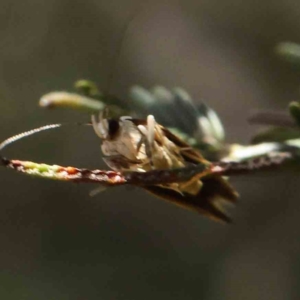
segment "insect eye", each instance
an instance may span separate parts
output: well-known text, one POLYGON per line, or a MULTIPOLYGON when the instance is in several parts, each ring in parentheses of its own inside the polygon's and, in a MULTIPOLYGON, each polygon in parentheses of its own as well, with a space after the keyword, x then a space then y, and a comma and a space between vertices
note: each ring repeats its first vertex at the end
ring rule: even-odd
POLYGON ((110 137, 112 137, 116 134, 117 134, 120 127, 119 123, 120 122, 114 119, 110 119, 106 121, 108 121, 108 132, 110 137))

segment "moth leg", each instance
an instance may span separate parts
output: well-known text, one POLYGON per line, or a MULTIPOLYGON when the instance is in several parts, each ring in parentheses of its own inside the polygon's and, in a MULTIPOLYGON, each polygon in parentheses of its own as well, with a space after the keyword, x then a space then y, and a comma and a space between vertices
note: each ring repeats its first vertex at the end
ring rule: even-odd
POLYGON ((148 137, 148 132, 147 128, 143 125, 139 125, 137 126, 139 130, 142 134, 143 135, 138 143, 137 150, 139 151, 141 146, 144 144, 145 146, 145 151, 150 163, 151 167, 154 168, 152 157, 152 152, 153 154, 150 144, 149 146, 148 137))
POLYGON ((122 116, 119 118, 120 120, 121 121, 131 120, 133 118, 130 116, 122 116))
POLYGON ((199 192, 203 185, 203 182, 200 180, 208 173, 205 171, 203 172, 198 174, 193 177, 189 180, 180 184, 180 189, 190 194, 195 195, 199 192))
POLYGON ((140 139, 138 143, 137 144, 137 153, 139 153, 141 146, 146 143, 146 138, 144 134, 143 134, 140 139))
POLYGON ((91 119, 93 128, 96 134, 102 139, 106 139, 108 135, 109 130, 107 121, 105 117, 106 113, 107 115, 107 110, 106 109, 102 110, 101 110, 98 117, 98 122, 95 115, 92 115, 91 119))
POLYGON ((121 155, 110 155, 112 156, 104 157, 102 158, 108 167, 116 171, 132 170, 132 166, 134 166, 138 165, 142 163, 140 160, 131 160, 121 155))
POLYGON ((189 194, 194 195, 198 194, 198 193, 203 185, 203 183, 196 177, 194 177, 189 180, 185 182, 179 184, 179 186, 180 190, 189 194))
POLYGON ((101 193, 107 189, 107 187, 103 185, 101 186, 96 188, 90 191, 89 195, 92 197, 96 196, 97 194, 101 193))
POLYGON ((147 119, 147 123, 148 133, 147 138, 149 146, 151 148, 151 152, 154 146, 155 134, 155 129, 156 123, 155 119, 153 115, 148 115, 147 119))
POLYGON ((140 139, 140 143, 145 145, 145 150, 151 166, 154 168, 153 159, 154 146, 155 138, 155 129, 156 123, 155 119, 153 115, 148 115, 147 120, 147 126, 141 125, 137 126, 139 130, 142 134, 143 136, 141 140, 140 139))
POLYGON ((193 150, 193 147, 183 147, 179 149, 180 152, 189 151, 189 150, 193 150))
POLYGON ((95 132, 98 136, 98 137, 102 138, 102 135, 100 130, 98 126, 99 123, 98 122, 95 115, 92 115, 91 118, 92 125, 95 132))

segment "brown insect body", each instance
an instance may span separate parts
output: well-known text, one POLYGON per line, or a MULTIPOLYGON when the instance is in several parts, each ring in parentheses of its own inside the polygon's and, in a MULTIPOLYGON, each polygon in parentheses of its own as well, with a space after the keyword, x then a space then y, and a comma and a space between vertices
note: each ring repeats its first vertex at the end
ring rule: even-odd
MULTIPOLYGON (((194 149, 164 127, 156 123, 153 116, 148 116, 146 120, 140 120, 129 117, 121 117, 117 120, 104 118, 101 113, 99 123, 93 116, 92 121, 95 131, 102 141, 101 148, 104 155, 104 160, 111 169, 124 172, 129 171, 133 171, 146 172, 153 169, 171 169, 184 167, 193 164, 203 164, 209 166, 211 163, 204 159, 200 152, 194 149)), ((222 206, 222 201, 235 203, 238 195, 225 179, 219 175, 213 175, 200 180, 197 176, 186 182, 181 183, 163 184, 144 188, 153 194, 173 203, 189 209, 195 210, 213 219, 221 221, 229 222, 230 218, 226 215, 222 206)))

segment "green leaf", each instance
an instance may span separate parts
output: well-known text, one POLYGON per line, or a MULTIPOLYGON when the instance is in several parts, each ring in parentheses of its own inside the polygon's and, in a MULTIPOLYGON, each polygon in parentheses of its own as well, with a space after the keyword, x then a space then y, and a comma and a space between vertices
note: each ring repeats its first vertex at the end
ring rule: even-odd
POLYGON ((294 101, 289 104, 289 111, 291 115, 296 122, 299 127, 300 125, 300 103, 298 102, 294 101))
POLYGON ((256 144, 266 142, 284 142, 287 140, 296 139, 300 138, 300 130, 296 128, 280 127, 275 127, 261 132, 254 136, 251 140, 251 144, 256 144))

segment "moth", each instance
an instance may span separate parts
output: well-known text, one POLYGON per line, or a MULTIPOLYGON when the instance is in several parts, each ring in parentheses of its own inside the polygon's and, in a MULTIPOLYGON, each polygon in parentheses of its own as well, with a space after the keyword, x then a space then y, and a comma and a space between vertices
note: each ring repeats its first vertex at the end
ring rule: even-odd
MULTIPOLYGON (((135 119, 131 117, 123 116, 117 119, 111 119, 106 117, 104 111, 100 112, 98 120, 95 116, 92 116, 92 124, 95 131, 101 140, 101 149, 104 156, 103 158, 105 162, 112 170, 122 172, 147 172, 154 170, 176 169, 199 165, 199 164, 209 166, 212 164, 204 158, 199 151, 193 148, 160 124, 156 123, 154 116, 149 115, 146 120, 135 119)), ((161 198, 187 209, 191 209, 217 221, 231 222, 225 211, 223 205, 225 203, 235 203, 238 197, 237 193, 223 176, 216 174, 211 174, 203 178, 196 175, 187 181, 181 182, 166 183, 143 187, 144 189, 161 198)))
MULTIPOLYGON (((90 108, 94 111, 100 112, 99 117, 92 116, 92 122, 87 124, 51 124, 21 133, 7 139, 0 144, 0 165, 30 175, 51 179, 80 183, 97 183, 100 190, 104 187, 115 187, 121 185, 132 185, 143 189, 162 199, 187 209, 195 211, 211 219, 227 223, 231 221, 225 210, 225 205, 237 203, 238 194, 229 183, 227 176, 231 176, 279 166, 288 160, 293 159, 292 150, 275 143, 249 146, 233 145, 228 147, 228 151, 230 155, 217 157, 209 156, 213 162, 206 159, 199 150, 179 137, 180 129, 176 134, 157 122, 152 114, 143 119, 138 119, 128 116, 123 116, 116 118, 110 118, 105 104, 100 102, 73 94, 56 92, 42 98, 42 104, 51 107, 70 105, 90 108), (26 137, 43 131, 60 127, 66 125, 91 125, 101 141, 102 157, 110 170, 91 170, 83 168, 69 167, 4 158, 1 154, 4 148, 8 145, 26 137), (249 160, 249 153, 254 153, 249 160), (265 146, 269 146, 267 153, 265 146)), ((206 107, 199 112, 194 114, 187 113, 195 108, 184 96, 177 91, 172 97, 179 103, 184 116, 188 116, 185 124, 192 120, 201 122, 201 140, 211 137, 222 143, 222 130, 217 128, 221 126, 217 117, 213 117, 207 113, 211 110, 206 107)), ((156 117, 168 112, 166 107, 156 117)), ((172 118, 177 121, 175 111, 173 111, 172 118)), ((139 101, 144 101, 145 95, 139 101)), ((209 151, 205 151, 205 155, 207 156, 209 151)), ((151 112, 155 114, 155 110, 151 112)))
POLYGON ((19 140, 46 130, 53 129, 72 124, 51 124, 20 133, 5 140, 0 145, 0 165, 28 175, 55 180, 79 183, 95 183, 102 187, 114 187, 122 185, 132 185, 142 188, 158 197, 187 209, 193 210, 211 219, 227 223, 231 221, 224 209, 223 203, 235 203, 238 197, 237 193, 231 186, 225 176, 237 175, 280 166, 294 157, 291 153, 279 151, 245 161, 224 161, 210 162, 203 157, 199 151, 189 145, 163 126, 157 123, 152 115, 148 116, 146 120, 135 119, 131 117, 122 117, 115 119, 106 118, 102 111, 98 120, 92 116, 92 124, 73 124, 74 125, 92 125, 96 133, 101 139, 101 147, 104 157, 102 157, 111 170, 90 169, 70 167, 5 158, 2 154, 3 149, 19 140))

